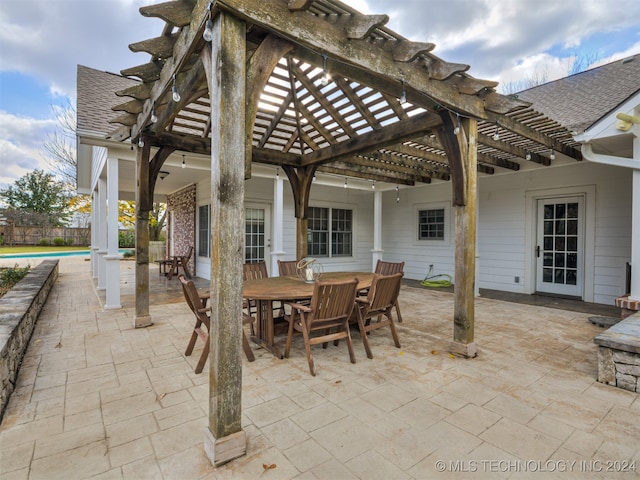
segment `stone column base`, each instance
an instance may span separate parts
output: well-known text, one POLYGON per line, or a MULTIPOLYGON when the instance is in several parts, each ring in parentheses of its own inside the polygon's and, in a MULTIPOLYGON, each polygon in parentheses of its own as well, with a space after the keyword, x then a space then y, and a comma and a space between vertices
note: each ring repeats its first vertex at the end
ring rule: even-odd
POLYGON ((216 439, 210 429, 206 427, 205 431, 204 446, 205 453, 214 467, 220 466, 234 459, 246 454, 246 435, 243 430, 219 439, 216 439))
POLYGON ((460 356, 467 358, 473 358, 477 356, 477 347, 475 342, 467 344, 462 343, 454 341, 450 343, 449 349, 452 354, 460 356))

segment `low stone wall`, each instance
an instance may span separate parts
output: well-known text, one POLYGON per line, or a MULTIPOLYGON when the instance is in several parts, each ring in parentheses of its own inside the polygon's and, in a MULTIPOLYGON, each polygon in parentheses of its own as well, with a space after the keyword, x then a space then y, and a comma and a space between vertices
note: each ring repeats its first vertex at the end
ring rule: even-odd
POLYGON ((611 327, 593 339, 598 346, 598 381, 627 390, 640 393, 640 313, 635 313, 611 327))
POLYGON ((1 421, 10 396, 15 388, 15 383, 22 360, 40 312, 58 275, 58 266, 59 260, 45 260, 36 266, 0 300, 0 380, 1 384, 0 399, 0 419, 1 421))

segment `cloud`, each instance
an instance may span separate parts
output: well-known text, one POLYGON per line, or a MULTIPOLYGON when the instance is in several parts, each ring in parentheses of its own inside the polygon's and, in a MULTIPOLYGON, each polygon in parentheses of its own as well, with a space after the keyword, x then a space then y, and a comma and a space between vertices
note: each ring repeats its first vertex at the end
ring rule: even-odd
MULTIPOLYGON (((389 27, 413 41, 429 41, 436 44, 434 54, 447 61, 467 64, 471 66, 468 74, 480 78, 507 81, 521 79, 534 72, 541 62, 551 62, 548 69, 563 76, 568 72, 557 68, 562 58, 575 55, 588 38, 598 34, 612 33, 633 27, 640 31, 640 16, 630 14, 638 11, 637 0, 618 0, 614 2, 604 2, 600 0, 514 0, 497 2, 489 0, 405 0, 390 8, 388 0, 367 0, 369 10, 374 13, 388 13, 390 17, 389 27)), ((616 52, 606 52, 607 58, 616 52)))
POLYGON ((148 62, 149 56, 145 53, 133 53, 129 51, 128 44, 160 35, 164 24, 161 20, 142 17, 138 10, 140 6, 156 2, 152 0, 103 0, 99 1, 77 0, 52 1, 46 0, 5 0, 0 15, 0 49, 2 53, 2 70, 21 72, 39 78, 45 79, 53 95, 64 95, 75 99, 76 65, 81 64, 118 73, 122 69, 148 62))
POLYGON ((27 173, 37 169, 50 170, 43 155, 43 146, 48 136, 56 130, 58 124, 52 119, 36 119, 17 116, 0 110, 0 163, 3 167, 0 171, 0 188, 5 188, 27 173))

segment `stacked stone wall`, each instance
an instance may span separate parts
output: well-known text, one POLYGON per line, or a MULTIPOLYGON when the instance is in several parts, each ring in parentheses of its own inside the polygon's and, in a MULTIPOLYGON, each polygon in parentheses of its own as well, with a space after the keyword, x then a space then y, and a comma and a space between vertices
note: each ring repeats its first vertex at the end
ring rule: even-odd
POLYGON ((39 315, 58 276, 58 266, 59 260, 45 260, 35 267, 28 274, 0 299, 0 382, 1 386, 0 397, 0 420, 1 420, 11 395, 14 390, 20 366, 39 315))

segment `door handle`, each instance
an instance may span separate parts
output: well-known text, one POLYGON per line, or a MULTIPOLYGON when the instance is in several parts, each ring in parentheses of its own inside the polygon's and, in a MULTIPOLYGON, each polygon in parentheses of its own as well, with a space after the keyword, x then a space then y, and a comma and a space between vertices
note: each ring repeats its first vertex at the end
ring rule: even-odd
POLYGON ((536 246, 536 257, 538 257, 539 259, 540 255, 540 246, 538 246, 540 245, 536 246))

